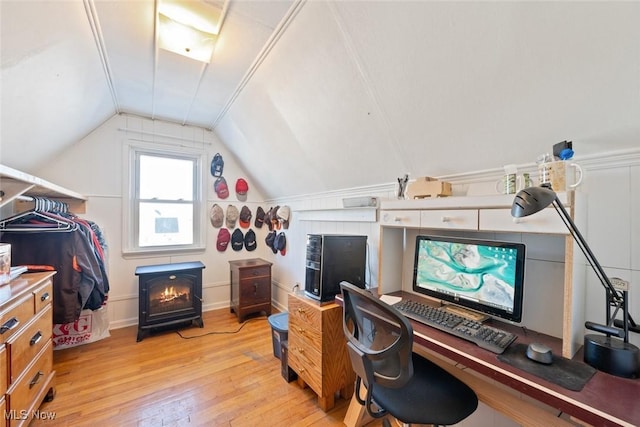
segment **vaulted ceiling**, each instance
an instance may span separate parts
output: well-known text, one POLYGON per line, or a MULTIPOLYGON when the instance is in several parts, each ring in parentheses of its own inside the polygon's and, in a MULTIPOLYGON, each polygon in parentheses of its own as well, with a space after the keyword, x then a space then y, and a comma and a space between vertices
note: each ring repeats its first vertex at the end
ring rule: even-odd
MULTIPOLYGON (((155 4, 153 0, 0 1, 2 82, 0 163, 31 173, 116 114, 129 113, 213 130, 269 198, 288 196, 391 182, 403 174, 436 176, 530 162, 560 140, 573 140, 576 155, 639 147, 640 135, 640 2, 483 2, 268 0, 258 1, 230 0, 212 60, 207 65, 155 48, 155 4)), ((205 0, 213 6, 225 8, 224 0, 205 0)))

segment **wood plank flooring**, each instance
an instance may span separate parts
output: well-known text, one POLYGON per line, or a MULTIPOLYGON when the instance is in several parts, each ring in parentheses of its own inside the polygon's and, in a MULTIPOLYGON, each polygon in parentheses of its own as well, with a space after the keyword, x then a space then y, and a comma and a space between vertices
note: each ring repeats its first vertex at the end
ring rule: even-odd
MULTIPOLYGON (((57 372, 55 400, 42 404, 40 411, 46 415, 55 415, 55 420, 34 419, 31 426, 150 426, 342 426, 349 401, 337 397, 335 408, 326 413, 319 408, 316 396, 310 388, 301 389, 295 381, 288 383, 280 375, 280 362, 273 354, 271 328, 265 316, 250 319, 242 326, 227 308, 203 313, 204 328, 192 327, 180 329, 183 338, 175 331, 156 333, 136 343, 137 326, 111 330, 111 337, 97 342, 73 348, 54 351, 54 368, 57 372)), ((381 426, 381 422, 377 420, 368 426, 381 426)))

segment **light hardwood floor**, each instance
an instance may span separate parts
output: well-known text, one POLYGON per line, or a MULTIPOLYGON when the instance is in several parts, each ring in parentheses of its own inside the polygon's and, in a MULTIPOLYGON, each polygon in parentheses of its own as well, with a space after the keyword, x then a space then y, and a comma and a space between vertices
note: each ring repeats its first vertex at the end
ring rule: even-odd
MULTIPOLYGON (((180 329, 183 338, 175 332, 164 332, 151 335, 140 342, 136 342, 137 326, 111 330, 111 336, 103 340, 74 348, 54 351, 54 368, 57 372, 56 395, 53 401, 44 403, 40 408, 41 414, 55 416, 54 420, 33 420, 32 426, 187 426, 340 426, 350 402, 337 397, 335 408, 326 413, 319 408, 316 396, 310 388, 302 389, 295 382, 287 383, 280 374, 280 362, 273 354, 271 328, 265 316, 248 320, 238 332, 232 333, 240 328, 236 317, 226 309, 203 313, 204 328, 192 327, 180 329)), ((381 426, 381 422, 377 420, 368 426, 381 426)))

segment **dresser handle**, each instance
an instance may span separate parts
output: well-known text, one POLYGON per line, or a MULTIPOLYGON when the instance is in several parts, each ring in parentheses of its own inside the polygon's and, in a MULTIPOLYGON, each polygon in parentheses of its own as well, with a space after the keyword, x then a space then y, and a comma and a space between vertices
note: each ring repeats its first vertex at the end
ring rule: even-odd
POLYGON ((305 332, 305 329, 299 327, 298 330, 298 332, 303 333, 305 332))
POLYGON ((258 284, 256 283, 254 283, 254 293, 257 294, 258 290, 258 284))
POLYGON ((3 334, 8 331, 15 328, 20 323, 18 319, 16 317, 12 317, 12 318, 6 321, 0 328, 0 334, 3 334))
POLYGON ((42 302, 46 301, 50 299, 50 296, 48 292, 44 292, 46 293, 42 294, 41 298, 40 298, 42 302))
POLYGON ((299 313, 303 313, 306 311, 302 308, 298 308, 297 310, 299 313))
POLYGON ((36 344, 41 340, 42 336, 42 335, 41 331, 39 331, 31 338, 30 343, 31 347, 32 346, 36 344))
POLYGON ((300 353, 304 353, 304 349, 300 347, 298 349, 299 354, 300 353))
POLYGON ((29 387, 30 389, 37 384, 38 384, 41 378, 44 374, 42 371, 38 371, 36 375, 34 377, 29 384, 29 387))

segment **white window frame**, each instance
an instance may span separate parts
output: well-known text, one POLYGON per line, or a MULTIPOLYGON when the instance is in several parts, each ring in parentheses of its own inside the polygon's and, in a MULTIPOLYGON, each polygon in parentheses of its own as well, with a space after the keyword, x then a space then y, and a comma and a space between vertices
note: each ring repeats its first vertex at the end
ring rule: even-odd
POLYGON ((128 141, 128 150, 123 150, 126 157, 124 163, 126 165, 123 184, 123 203, 122 248, 123 254, 132 256, 139 255, 159 254, 163 255, 190 252, 200 252, 206 250, 206 228, 204 222, 205 217, 204 210, 204 170, 203 166, 206 155, 204 150, 181 147, 169 148, 159 148, 150 144, 139 143, 128 141), (137 160, 141 155, 160 156, 194 161, 195 168, 193 192, 193 243, 188 245, 179 245, 144 247, 140 247, 138 243, 138 204, 136 187, 138 180, 137 160))

